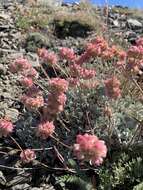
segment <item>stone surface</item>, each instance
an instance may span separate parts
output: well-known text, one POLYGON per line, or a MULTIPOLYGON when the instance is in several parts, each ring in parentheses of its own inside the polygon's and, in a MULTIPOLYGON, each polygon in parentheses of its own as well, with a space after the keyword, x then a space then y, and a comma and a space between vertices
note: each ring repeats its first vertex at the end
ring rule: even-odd
POLYGON ((17 109, 10 108, 6 110, 5 111, 5 115, 9 118, 14 122, 16 122, 18 119, 19 113, 17 109))
POLYGON ((130 28, 135 29, 139 29, 143 27, 143 24, 137 20, 135 19, 134 19, 131 18, 127 20, 127 26, 130 28))

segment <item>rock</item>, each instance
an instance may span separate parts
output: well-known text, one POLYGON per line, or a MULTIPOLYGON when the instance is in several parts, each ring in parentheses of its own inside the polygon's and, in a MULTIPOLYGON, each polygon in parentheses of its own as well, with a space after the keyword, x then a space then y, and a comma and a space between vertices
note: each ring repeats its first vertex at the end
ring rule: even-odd
POLYGON ((135 19, 128 19, 127 22, 127 27, 131 28, 132 29, 136 29, 134 30, 139 29, 143 27, 143 24, 137 20, 135 19))
POLYGON ((118 21, 119 20, 115 20, 114 19, 113 24, 115 27, 120 27, 120 25, 118 21))
POLYGON ((0 64, 0 75, 5 75, 6 73, 6 69, 3 64, 0 64))
POLYGON ((0 13, 0 19, 9 20, 10 18, 10 16, 6 14, 2 13, 1 15, 0 13))
POLYGON ((29 61, 32 65, 34 67, 39 67, 40 66, 39 61, 39 57, 36 53, 32 53, 28 52, 27 57, 29 61))
POLYGON ((138 37, 137 33, 136 32, 128 31, 125 33, 125 37, 128 41, 129 42, 132 44, 135 44, 135 42, 138 37))
POLYGON ((0 172, 0 185, 5 185, 7 181, 6 180, 5 176, 3 174, 1 170, 0 172))
POLYGON ((5 110, 5 115, 9 118, 14 122, 16 122, 18 118, 19 114, 18 110, 17 110, 13 108, 10 108, 5 110))
POLYGON ((25 47, 26 51, 31 52, 36 52, 38 48, 47 47, 49 46, 49 40, 43 35, 40 33, 36 32, 34 33, 30 33, 27 38, 26 40, 25 47))
POLYGON ((93 29, 91 25, 89 24, 91 23, 82 23, 79 21, 78 20, 76 21, 64 20, 66 21, 61 22, 61 20, 56 19, 55 21, 54 19, 55 33, 58 38, 59 38, 63 39, 67 37, 71 37, 70 36, 75 38, 79 37, 84 38, 88 36, 89 34, 93 29))
POLYGON ((24 184, 19 184, 15 186, 12 187, 12 190, 29 190, 30 186, 30 185, 26 183, 24 184))
POLYGON ((127 16, 123 14, 119 16, 121 17, 117 18, 121 21, 122 21, 126 22, 127 18, 127 16))

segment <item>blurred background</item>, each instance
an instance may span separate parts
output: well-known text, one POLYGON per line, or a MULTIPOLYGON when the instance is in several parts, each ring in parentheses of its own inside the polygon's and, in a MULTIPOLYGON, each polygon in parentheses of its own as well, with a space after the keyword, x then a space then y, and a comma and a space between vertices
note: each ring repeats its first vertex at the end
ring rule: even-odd
MULTIPOLYGON (((126 6, 134 8, 143 8, 143 0, 107 0, 109 4, 112 5, 119 5, 126 6)), ((99 5, 104 5, 106 1, 106 0, 89 0, 89 2, 99 5)), ((63 1, 68 3, 77 2, 81 2, 77 0, 78 1, 70 0, 65 0, 63 1)), ((86 1, 88 0, 84 0, 82 1, 86 1)))

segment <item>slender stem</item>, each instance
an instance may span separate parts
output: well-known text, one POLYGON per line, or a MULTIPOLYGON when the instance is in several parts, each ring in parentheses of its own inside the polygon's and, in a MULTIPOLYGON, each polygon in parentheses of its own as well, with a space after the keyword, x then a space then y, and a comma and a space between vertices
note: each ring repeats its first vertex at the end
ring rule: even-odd
POLYGON ((47 73, 41 63, 40 66, 40 67, 42 71, 48 80, 50 80, 50 79, 47 73))
POLYGON ((134 83, 139 89, 143 96, 143 89, 142 89, 134 78, 132 78, 132 80, 134 83))
POLYGON ((18 147, 23 153, 23 150, 17 141, 11 136, 10 137, 14 143, 18 146, 18 147))
POLYGON ((20 171, 29 170, 34 170, 39 168, 26 168, 12 167, 8 166, 0 165, 0 168, 8 169, 13 170, 22 170, 20 171))
POLYGON ((71 147, 67 145, 60 141, 60 139, 58 139, 52 135, 51 136, 52 138, 65 147, 69 149, 71 149, 71 147))
POLYGON ((59 115, 57 119, 59 121, 62 126, 63 127, 68 131, 66 132, 70 132, 70 129, 67 128, 66 125, 65 125, 59 115))
MULTIPOLYGON (((52 150, 53 148, 54 147, 50 147, 48 148, 44 148, 45 152, 47 150, 52 150)), ((33 149, 31 150, 38 151, 43 151, 43 148, 38 148, 40 149, 33 149)))

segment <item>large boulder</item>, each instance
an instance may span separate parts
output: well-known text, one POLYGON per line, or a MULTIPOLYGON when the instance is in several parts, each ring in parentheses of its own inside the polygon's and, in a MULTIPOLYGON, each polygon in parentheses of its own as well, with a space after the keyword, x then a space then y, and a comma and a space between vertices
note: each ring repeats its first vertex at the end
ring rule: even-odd
POLYGON ((29 33, 29 34, 26 40, 25 45, 24 45, 27 52, 36 52, 38 48, 47 47, 48 47, 49 43, 49 42, 48 38, 43 35, 42 34, 37 32, 32 32, 34 33, 29 33))
POLYGON ((135 19, 130 18, 130 19, 127 20, 127 26, 132 29, 136 29, 134 30, 139 29, 143 28, 143 24, 137 20, 135 19))
POLYGON ((92 30, 92 27, 86 23, 82 23, 77 20, 73 21, 66 21, 56 20, 54 21, 55 29, 55 33, 58 38, 63 38, 68 37, 70 36, 75 38, 78 37, 87 37, 89 32, 92 30))

